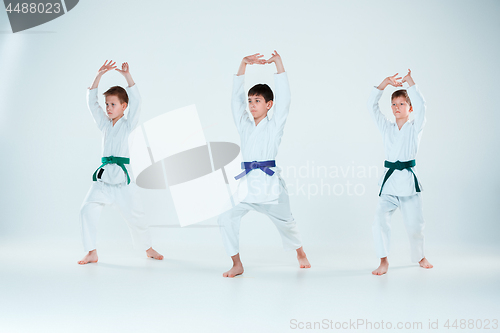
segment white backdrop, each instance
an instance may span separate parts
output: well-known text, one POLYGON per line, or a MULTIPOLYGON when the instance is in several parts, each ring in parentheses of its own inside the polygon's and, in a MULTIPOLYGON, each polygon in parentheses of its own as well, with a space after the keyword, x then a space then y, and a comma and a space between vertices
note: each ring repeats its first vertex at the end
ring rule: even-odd
MULTIPOLYGON (((496 1, 306 1, 109 1, 83 0, 68 14, 28 31, 12 34, 5 11, 0 11, 0 95, 1 185, 0 240, 72 239, 80 243, 78 216, 80 205, 91 184, 91 175, 100 162, 101 137, 86 107, 85 96, 97 70, 106 59, 129 63, 143 98, 142 122, 179 107, 196 104, 207 140, 240 143, 230 112, 231 81, 243 56, 259 52, 269 56, 275 48, 282 56, 292 89, 292 105, 277 161, 283 167, 321 166, 358 169, 376 166, 381 173, 384 157, 381 138, 365 107, 370 89, 385 77, 411 68, 414 78, 427 101, 428 114, 417 163, 424 189, 424 214, 427 224, 427 244, 431 252, 439 246, 468 248, 481 245, 498 247, 499 177, 495 167, 499 162, 498 147, 500 142, 497 82, 499 76, 500 42, 500 2, 496 1)), ((284 173, 291 193, 292 210, 302 232, 305 247, 338 245, 348 249, 363 248, 371 252, 371 224, 378 198, 377 176, 354 178, 351 174, 323 180, 346 190, 340 195, 314 195, 314 184, 321 185, 319 177, 299 177, 284 173), (347 182, 359 185, 363 195, 347 195, 347 182), (305 187, 305 192, 295 191, 296 185, 305 187)), ((160 249, 182 243, 222 247, 217 228, 193 229, 168 228, 157 234, 155 240, 160 249)), ((242 244, 260 243, 280 247, 277 232, 265 217, 252 212, 245 218, 242 230, 242 244)), ((148 221, 153 225, 177 223, 174 208, 167 192, 142 190, 148 221)), ((127 229, 117 211, 106 209, 101 219, 100 240, 128 238, 127 229)), ((272 83, 273 66, 247 68, 247 88, 258 82, 272 83)), ((100 84, 101 93, 110 86, 127 84, 118 72, 105 75, 100 84)), ((390 116, 389 98, 392 91, 389 87, 381 100, 382 110, 390 116)), ((394 219, 395 236, 404 234, 400 213, 394 219)), ((207 224, 217 224, 212 218, 207 224)))

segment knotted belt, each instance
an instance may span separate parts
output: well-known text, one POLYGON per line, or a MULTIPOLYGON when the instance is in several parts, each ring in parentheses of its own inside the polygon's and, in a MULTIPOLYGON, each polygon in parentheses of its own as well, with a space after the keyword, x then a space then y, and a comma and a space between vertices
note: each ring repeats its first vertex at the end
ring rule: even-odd
POLYGON ((415 160, 409 160, 411 161, 400 162, 402 161, 397 161, 393 163, 388 161, 384 161, 384 166, 389 169, 385 175, 380 191, 379 196, 381 195, 383 187, 386 182, 395 170, 401 170, 399 171, 406 169, 413 173, 416 192, 421 192, 420 188, 419 187, 417 178, 414 172, 411 168, 415 166, 416 165, 415 160))
POLYGON ((122 168, 127 177, 127 184, 129 184, 130 180, 128 172, 124 164, 128 164, 130 163, 130 159, 129 158, 119 157, 110 156, 108 157, 102 157, 101 159, 102 165, 94 172, 93 177, 93 181, 97 181, 97 177, 96 175, 99 169, 103 167, 108 164, 116 164, 122 168))
POLYGON ((240 179, 253 169, 260 169, 267 174, 271 176, 275 173, 273 170, 269 169, 269 167, 276 167, 275 160, 270 160, 268 161, 264 161, 260 162, 256 161, 250 162, 242 162, 241 164, 241 168, 245 170, 240 174, 235 177, 236 180, 240 179))

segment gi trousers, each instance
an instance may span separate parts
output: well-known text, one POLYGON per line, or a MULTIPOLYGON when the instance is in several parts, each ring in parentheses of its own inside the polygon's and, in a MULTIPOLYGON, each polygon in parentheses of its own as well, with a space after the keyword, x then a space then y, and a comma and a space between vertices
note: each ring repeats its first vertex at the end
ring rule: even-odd
POLYGON ((376 253, 379 258, 383 258, 388 256, 390 251, 391 231, 390 220, 395 210, 399 207, 402 213, 404 222, 410 242, 411 256, 411 262, 418 262, 424 258, 424 221, 422 207, 421 192, 411 196, 396 196, 383 194, 379 197, 379 201, 374 221, 372 227, 376 253))
POLYGON ((242 202, 219 216, 218 220, 223 242, 226 252, 229 256, 233 256, 239 253, 239 234, 241 218, 251 210, 255 210, 268 216, 278 229, 285 250, 294 250, 301 247, 302 243, 296 223, 291 213, 288 193, 284 183, 281 179, 280 186, 280 193, 277 204, 248 203, 242 202))
POLYGON ((140 198, 137 185, 134 182, 127 185, 113 185, 98 181, 93 183, 80 209, 80 218, 81 228, 84 250, 89 251, 96 249, 97 231, 97 227, 102 210, 105 205, 112 205, 116 207, 124 218, 130 230, 135 248, 146 250, 152 246, 151 236, 147 225, 143 218, 144 214, 141 198, 140 198))

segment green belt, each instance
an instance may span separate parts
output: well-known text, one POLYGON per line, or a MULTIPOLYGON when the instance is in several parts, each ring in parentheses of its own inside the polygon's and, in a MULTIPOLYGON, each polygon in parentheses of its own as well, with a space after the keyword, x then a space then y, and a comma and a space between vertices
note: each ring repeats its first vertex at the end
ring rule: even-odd
POLYGON ((101 159, 102 165, 94 172, 93 177, 93 181, 97 181, 97 177, 96 175, 99 169, 103 167, 108 164, 116 164, 122 168, 127 177, 127 184, 129 184, 130 180, 127 169, 126 169, 124 164, 128 164, 130 163, 130 159, 129 158, 119 157, 110 156, 108 157, 102 157, 101 159))
POLYGON ((397 161, 393 163, 388 161, 384 161, 384 166, 389 169, 385 175, 380 191, 379 196, 381 195, 383 187, 386 182, 395 170, 401 170, 399 171, 406 169, 413 173, 416 192, 421 192, 420 188, 419 187, 417 178, 414 172, 411 168, 415 166, 416 165, 415 160, 409 160, 411 161, 400 162, 402 161, 397 161))

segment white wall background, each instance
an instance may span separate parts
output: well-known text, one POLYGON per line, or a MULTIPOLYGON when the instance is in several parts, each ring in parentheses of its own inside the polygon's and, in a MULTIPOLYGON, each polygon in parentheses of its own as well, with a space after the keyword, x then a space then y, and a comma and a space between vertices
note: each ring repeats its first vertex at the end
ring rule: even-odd
MULTIPOLYGON (((381 137, 364 106, 370 90, 385 77, 410 68, 428 104, 427 122, 417 160, 421 180, 424 186, 424 212, 427 224, 427 244, 431 252, 438 247, 498 246, 499 224, 499 128, 498 82, 500 51, 500 2, 496 1, 193 1, 109 1, 86 0, 58 19, 27 31, 12 35, 6 13, 0 10, 0 139, 1 145, 0 240, 72 239, 80 243, 78 217, 79 208, 91 183, 91 175, 100 162, 101 137, 86 107, 85 94, 97 70, 106 59, 128 61, 143 98, 142 122, 182 106, 196 104, 208 141, 240 142, 230 112, 231 80, 243 56, 258 52, 269 56, 275 48, 282 56, 292 89, 292 107, 277 160, 282 166, 322 165, 344 167, 382 167, 384 156, 381 137)), ((362 184, 366 190, 363 196, 294 194, 291 199, 292 210, 302 232, 305 246, 341 246, 347 249, 362 248, 371 253, 371 223, 378 198, 377 177, 354 179, 350 176, 324 180, 331 184, 362 184)), ((222 247, 217 228, 196 229, 160 228, 155 236, 160 249, 182 243, 222 247)), ((243 220, 242 244, 280 245, 278 234, 264 216, 252 212, 243 220)), ((166 193, 143 190, 148 221, 152 224, 175 224, 175 213, 166 193)), ((126 227, 116 210, 106 209, 101 217, 100 241, 128 237, 126 227)), ((261 82, 272 83, 273 66, 248 67, 247 86, 261 82)), ((119 73, 110 73, 101 80, 100 91, 125 82, 119 73)), ((407 244, 399 213, 393 220, 396 241, 407 244)), ((320 184, 320 178, 296 179, 290 175, 285 178, 288 184, 320 184)), ((381 100, 383 111, 390 115, 389 98, 392 91, 389 87, 381 100)), ((217 224, 214 218, 206 223, 217 224)))

